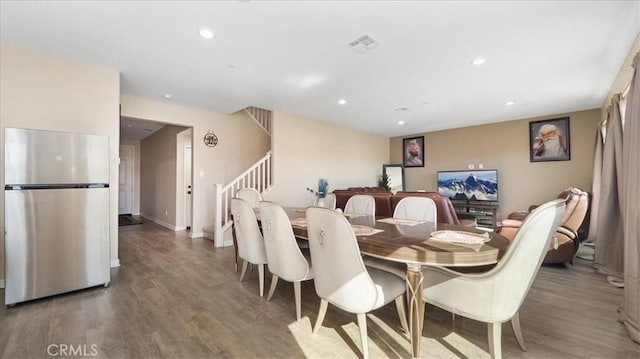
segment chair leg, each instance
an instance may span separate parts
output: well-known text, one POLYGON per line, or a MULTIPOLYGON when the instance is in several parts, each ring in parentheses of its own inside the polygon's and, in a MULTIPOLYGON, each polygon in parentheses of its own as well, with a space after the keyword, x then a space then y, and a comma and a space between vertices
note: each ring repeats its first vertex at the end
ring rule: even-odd
POLYGON ((328 303, 325 299, 321 299, 320 306, 317 319, 313 329, 313 333, 316 333, 320 327, 323 321, 327 311, 328 303))
POLYGON ((265 278, 264 269, 264 264, 259 264, 258 267, 259 275, 260 297, 263 297, 264 291, 264 276, 265 278))
POLYGON ((521 329, 519 318, 519 312, 516 312, 514 316, 511 318, 511 322, 514 333, 515 336, 520 347, 522 351, 527 351, 527 348, 524 341, 521 329))
POLYGON ((267 299, 269 301, 271 300, 277 286, 278 281, 279 277, 275 275, 272 275, 272 278, 270 288, 267 299))
POLYGON ((366 313, 360 313, 358 314, 357 315, 357 320, 359 329, 362 348, 363 357, 364 359, 368 359, 369 357, 368 349, 367 332, 366 317, 366 313))
POLYGON ((294 285, 294 291, 296 310, 296 318, 298 322, 301 318, 301 281, 297 281, 293 283, 294 285))
POLYGON ((488 336, 489 348, 490 354, 492 359, 501 359, 501 335, 502 323, 488 323, 488 336))
POLYGON ((234 228, 232 230, 233 247, 234 251, 234 270, 236 274, 238 272, 239 260, 238 253, 237 240, 235 230, 235 226, 233 223, 234 228))
POLYGON ((405 297, 406 296, 402 295, 398 297, 397 297, 395 301, 397 310, 401 324, 402 327, 406 334, 409 334, 409 331, 407 321, 406 312, 404 303, 405 297))
POLYGON ((246 272, 248 265, 248 261, 244 260, 243 259, 242 272, 241 270, 240 281, 242 282, 246 273, 246 272))

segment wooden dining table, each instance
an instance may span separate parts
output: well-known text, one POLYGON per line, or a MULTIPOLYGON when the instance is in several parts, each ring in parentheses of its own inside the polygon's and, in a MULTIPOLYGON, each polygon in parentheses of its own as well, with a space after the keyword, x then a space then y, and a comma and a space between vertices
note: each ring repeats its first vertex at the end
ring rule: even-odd
MULTIPOLYGON (((409 312, 409 325, 412 357, 420 358, 420 341, 422 334, 424 315, 424 304, 422 295, 423 287, 423 266, 474 267, 494 264, 498 262, 509 246, 510 242, 505 236, 492 232, 487 232, 465 226, 453 226, 428 222, 405 224, 393 224, 393 219, 375 218, 371 216, 354 216, 346 214, 353 227, 364 226, 380 230, 370 235, 356 235, 361 253, 370 256, 394 262, 406 264, 407 301, 409 312), (434 230, 446 230, 479 233, 488 233, 489 240, 483 243, 471 245, 437 241, 430 238, 434 230)), ((284 208, 292 222, 292 227, 296 236, 303 238, 307 237, 306 225, 294 225, 299 222, 296 218, 305 218, 305 209, 297 208, 284 208)))

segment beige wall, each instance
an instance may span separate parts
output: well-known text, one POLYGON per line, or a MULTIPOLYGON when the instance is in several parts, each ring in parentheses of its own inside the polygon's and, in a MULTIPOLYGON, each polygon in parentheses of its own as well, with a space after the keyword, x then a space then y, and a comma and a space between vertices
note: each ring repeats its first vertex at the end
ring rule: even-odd
POLYGON ((161 122, 193 128, 193 145, 192 149, 193 163, 193 190, 192 237, 203 236, 202 227, 213 224, 214 204, 214 183, 226 184, 263 156, 270 148, 270 137, 261 129, 245 114, 240 112, 230 115, 221 114, 172 104, 166 101, 156 101, 128 96, 121 96, 122 116, 161 122), (203 143, 203 139, 208 130, 214 131, 219 140, 218 144, 215 148, 208 147, 203 143))
POLYGON ((140 211, 141 215, 170 228, 175 229, 176 221, 176 208, 177 164, 177 135, 186 129, 184 127, 171 125, 164 127, 141 141, 140 181, 141 185, 140 200, 140 211))
POLYGON ((121 145, 129 145, 134 147, 134 182, 133 195, 132 210, 132 214, 136 215, 140 214, 140 154, 140 141, 136 140, 121 139, 120 142, 121 145))
MULTIPOLYGON (((0 126, 2 130, 0 136, 0 146, 4 153, 4 127, 14 127, 61 131, 109 136, 110 150, 110 216, 111 260, 113 266, 118 264, 118 239, 117 217, 118 201, 119 115, 119 73, 115 70, 77 62, 33 51, 3 46, 0 51, 0 126)), ((0 231, 0 279, 4 277, 4 231, 0 231)), ((4 228, 4 193, 0 192, 0 227, 4 228)), ((0 177, 4 183, 4 156, 0 156, 0 177)))
MULTIPOLYGON (((590 191, 591 187, 595 133, 600 116, 600 109, 561 114, 441 131, 419 134, 425 136, 425 155, 426 163, 424 168, 405 168, 407 190, 423 189, 433 191, 437 190, 436 175, 437 170, 466 170, 471 163, 477 168, 482 163, 485 169, 497 169, 499 181, 499 200, 498 219, 502 219, 512 211, 526 209, 530 205, 553 199, 564 189, 570 186, 576 186, 590 191), (570 141, 571 161, 537 162, 533 163, 529 161, 529 121, 558 118, 570 116, 570 141)), ((392 163, 402 163, 402 137, 395 137, 390 140, 390 155, 392 163)))
POLYGON ((306 191, 306 187, 317 189, 318 178, 327 178, 330 190, 346 188, 350 186, 375 186, 382 171, 382 164, 387 163, 389 158, 389 138, 362 132, 329 123, 280 112, 274 112, 272 152, 273 156, 274 188, 265 194, 265 199, 275 201, 287 206, 305 206, 311 204, 313 196, 306 191))

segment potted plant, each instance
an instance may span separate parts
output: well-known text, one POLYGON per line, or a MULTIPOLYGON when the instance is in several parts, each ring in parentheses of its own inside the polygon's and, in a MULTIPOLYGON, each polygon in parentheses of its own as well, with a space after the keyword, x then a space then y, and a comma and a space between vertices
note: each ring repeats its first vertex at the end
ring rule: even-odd
POLYGON ((391 192, 390 181, 390 176, 386 173, 384 173, 379 176, 378 185, 383 188, 386 192, 391 192))
POLYGON ((308 187, 305 189, 311 193, 315 195, 317 199, 316 203, 318 204, 316 205, 323 207, 324 205, 324 199, 326 196, 328 192, 328 181, 323 178, 319 178, 317 186, 317 190, 314 190, 308 187))

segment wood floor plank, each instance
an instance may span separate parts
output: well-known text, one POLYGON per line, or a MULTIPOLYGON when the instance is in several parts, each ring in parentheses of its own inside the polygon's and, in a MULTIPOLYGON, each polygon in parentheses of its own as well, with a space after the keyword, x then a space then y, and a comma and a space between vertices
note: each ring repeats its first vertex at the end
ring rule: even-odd
MULTIPOLYGON (((244 282, 239 282, 239 274, 234 272, 232 248, 217 249, 207 239, 190 239, 185 232, 173 232, 147 221, 141 225, 119 227, 119 254, 121 267, 111 270, 112 279, 109 288, 98 287, 0 308, 0 357, 5 358, 48 358, 46 347, 52 344, 75 344, 96 345, 99 358, 355 358, 362 355, 355 316, 330 306, 321 329, 315 335, 311 331, 320 304, 312 281, 302 282, 302 320, 295 321, 293 285, 281 280, 271 302, 258 296, 258 270, 248 272, 244 282)), ((503 325, 503 357, 510 358, 640 358, 640 347, 629 339, 623 326, 617 320, 616 310, 623 300, 623 291, 607 284, 604 278, 594 273, 590 263, 576 258, 574 267, 543 267, 521 309, 520 316, 524 338, 529 350, 521 352, 508 322, 503 325)), ((486 324, 457 316, 432 306, 427 306, 421 348, 425 358, 489 358, 486 324)), ((367 315, 369 348, 372 358, 406 358, 410 356, 409 341, 401 330, 395 306, 389 305, 367 315)), ((266 284, 272 276, 266 270, 266 284)))

